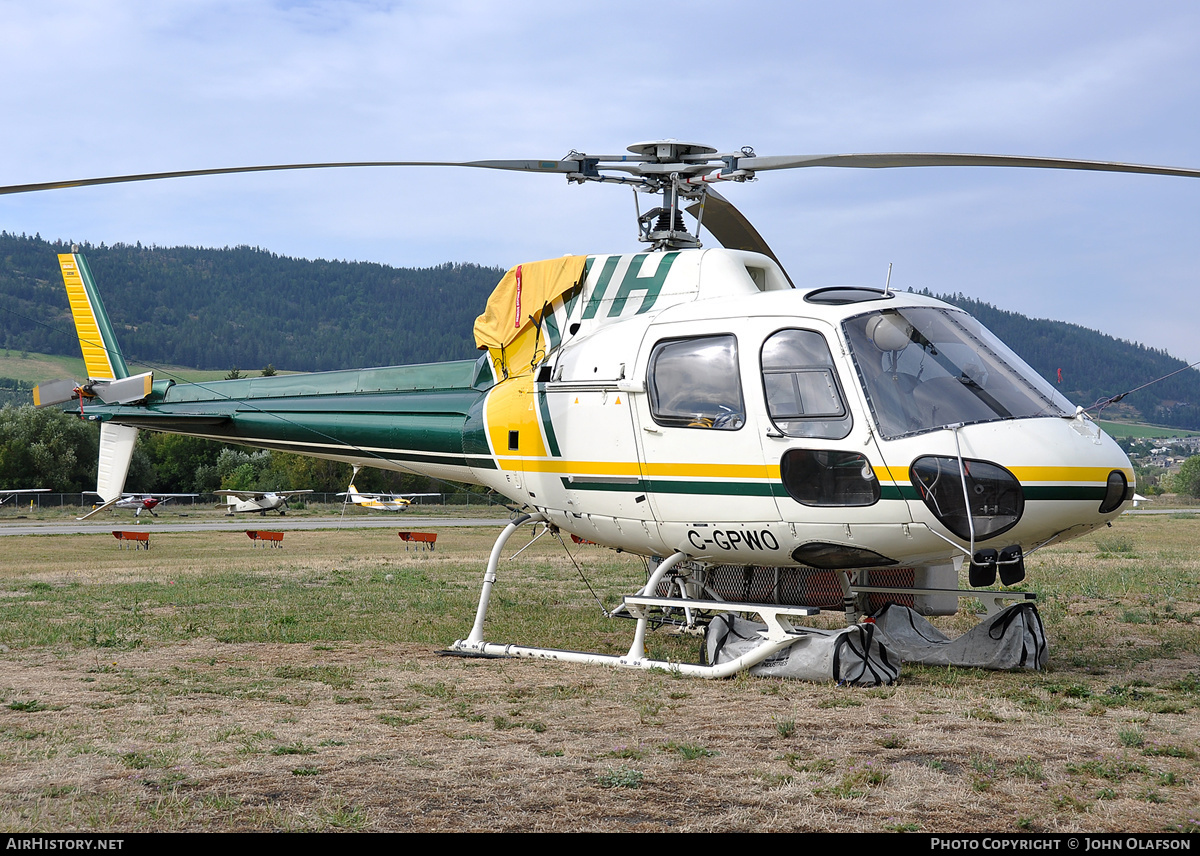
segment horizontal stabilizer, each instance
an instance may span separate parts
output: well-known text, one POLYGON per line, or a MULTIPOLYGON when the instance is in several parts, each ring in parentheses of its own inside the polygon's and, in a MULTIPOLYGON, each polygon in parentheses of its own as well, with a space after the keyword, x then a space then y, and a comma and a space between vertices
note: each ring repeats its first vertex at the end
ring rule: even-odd
POLYGON ((35 407, 42 407, 65 403, 72 400, 76 397, 79 384, 72 379, 58 379, 33 387, 33 399, 35 407))
POLYGON ((151 391, 153 382, 153 372, 147 372, 136 376, 110 381, 93 381, 91 385, 92 390, 105 404, 126 404, 142 400, 148 397, 151 391))

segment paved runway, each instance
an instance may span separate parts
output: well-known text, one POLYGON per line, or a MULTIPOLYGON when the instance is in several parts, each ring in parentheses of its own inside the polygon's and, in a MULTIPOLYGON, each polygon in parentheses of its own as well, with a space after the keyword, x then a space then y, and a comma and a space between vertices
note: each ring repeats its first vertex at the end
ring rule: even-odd
MULTIPOLYGON (((349 528, 393 528, 397 530, 420 530, 450 527, 472 527, 501 528, 509 522, 509 518, 422 517, 408 514, 385 517, 338 516, 307 517, 242 515, 235 518, 200 516, 184 521, 177 517, 169 522, 167 518, 142 518, 140 523, 127 516, 114 516, 82 522, 73 520, 37 521, 11 519, 0 519, 0 536, 107 533, 115 529, 136 529, 156 533, 196 531, 243 531, 249 529, 262 529, 283 531, 349 528)), ((1196 509, 1138 509, 1124 512, 1132 516, 1190 513, 1197 513, 1196 509)))
POLYGON ((370 517, 280 517, 273 515, 265 520, 256 515, 225 519, 198 518, 187 522, 158 520, 138 523, 127 517, 113 517, 83 522, 71 520, 48 521, 0 520, 0 536, 78 534, 106 534, 115 529, 133 529, 155 533, 202 531, 243 531, 249 529, 262 529, 280 531, 350 528, 380 528, 402 530, 424 530, 451 527, 476 527, 497 528, 505 526, 509 522, 508 518, 477 518, 394 516, 388 518, 370 517))

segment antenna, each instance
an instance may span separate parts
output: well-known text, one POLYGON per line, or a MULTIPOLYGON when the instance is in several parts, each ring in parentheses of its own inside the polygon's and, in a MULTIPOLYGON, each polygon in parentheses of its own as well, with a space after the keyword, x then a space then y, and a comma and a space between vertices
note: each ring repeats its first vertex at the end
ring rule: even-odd
POLYGON ((892 270, 893 264, 889 262, 887 277, 886 279, 884 292, 885 296, 890 294, 890 281, 892 270))

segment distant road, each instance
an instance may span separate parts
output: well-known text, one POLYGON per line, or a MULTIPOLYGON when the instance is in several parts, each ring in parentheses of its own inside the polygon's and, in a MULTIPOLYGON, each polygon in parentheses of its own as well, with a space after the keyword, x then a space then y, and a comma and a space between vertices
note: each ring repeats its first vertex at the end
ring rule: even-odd
MULTIPOLYGON (((283 531, 352 528, 378 528, 402 530, 432 529, 448 527, 468 527, 501 528, 509 522, 509 518, 425 517, 402 515, 367 517, 280 517, 273 515, 263 518, 253 514, 221 519, 200 518, 187 522, 161 522, 151 517, 148 522, 138 523, 131 517, 111 517, 83 522, 71 520, 50 521, 0 520, 0 536, 108 533, 115 529, 136 529, 156 533, 200 531, 243 531, 249 529, 263 529, 283 531)), ((1200 513, 1200 509, 1141 509, 1125 511, 1126 516, 1200 513)))
POLYGON ((108 533, 115 529, 135 529, 155 533, 206 531, 243 531, 249 529, 264 529, 281 531, 349 528, 380 528, 402 530, 453 527, 503 527, 509 522, 508 518, 421 517, 404 515, 386 517, 349 517, 343 520, 336 517, 302 518, 272 516, 265 519, 255 515, 243 515, 235 518, 217 520, 199 519, 193 522, 151 522, 136 523, 130 518, 111 518, 82 522, 69 520, 57 521, 0 521, 0 536, 32 535, 85 534, 108 533))
POLYGON ((1154 509, 1138 508, 1140 509, 1128 510, 1122 514, 1135 516, 1142 515, 1183 514, 1200 514, 1200 509, 1194 508, 1172 508, 1154 509))

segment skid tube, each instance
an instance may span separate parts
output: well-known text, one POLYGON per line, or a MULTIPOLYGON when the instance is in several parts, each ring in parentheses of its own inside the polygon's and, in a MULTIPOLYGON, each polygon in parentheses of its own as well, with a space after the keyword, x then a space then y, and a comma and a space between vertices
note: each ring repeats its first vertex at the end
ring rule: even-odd
MULTIPOLYGON (((793 628, 787 620, 788 615, 810 614, 813 610, 804 607, 788 609, 772 606, 760 613, 753 605, 727 604, 730 610, 759 613, 769 624, 763 643, 734 660, 711 666, 656 660, 646 656, 644 644, 649 622, 648 606, 659 605, 660 599, 652 596, 662 578, 687 557, 683 552, 676 552, 659 564, 638 594, 626 599, 626 606, 638 617, 633 642, 624 656, 488 642, 483 639, 483 629, 492 589, 496 581, 500 555, 507 541, 522 524, 545 522, 543 515, 534 513, 515 517, 499 535, 490 554, 474 624, 468 639, 455 641, 450 650, 468 655, 546 660, 644 670, 659 669, 682 675, 714 679, 728 677, 751 668, 782 650, 805 639, 807 635, 793 628)), ((715 603, 678 599, 678 607, 715 603)))

